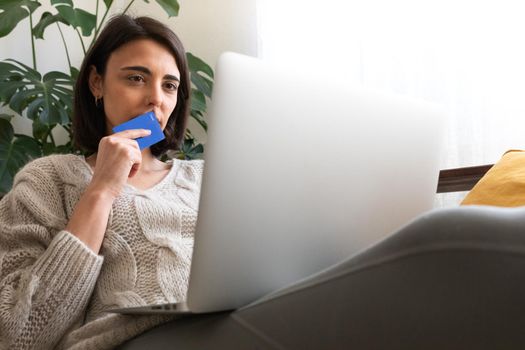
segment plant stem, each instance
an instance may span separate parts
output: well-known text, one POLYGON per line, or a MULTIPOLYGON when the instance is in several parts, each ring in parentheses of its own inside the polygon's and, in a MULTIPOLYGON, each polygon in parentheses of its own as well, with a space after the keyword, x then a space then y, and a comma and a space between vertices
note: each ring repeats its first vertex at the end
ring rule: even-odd
POLYGON ((51 140, 52 143, 54 148, 56 148, 56 143, 53 136, 52 131, 52 130, 51 128, 48 135, 51 140))
POLYGON ((63 33, 57 21, 56 24, 57 26, 62 39, 66 54, 67 62, 68 60, 69 69, 71 72, 71 62, 68 50, 67 44, 64 37, 63 33))
POLYGON ((83 41, 82 36, 79 31, 78 28, 75 28, 75 30, 78 36, 81 43, 81 44, 83 51, 85 57, 86 54, 86 49, 83 41))
POLYGON ((33 32, 33 28, 32 13, 30 12, 29 16, 30 22, 31 44, 32 50, 33 66, 34 70, 37 70, 36 55, 34 37, 33 32))
POLYGON ((97 36, 98 38, 98 33, 108 13, 111 6, 107 8, 104 14, 100 23, 95 25, 95 35, 92 40, 89 46, 88 50, 91 49, 91 48, 96 40, 97 36))
POLYGON ((52 138, 51 133, 51 129, 48 129, 44 135, 41 139, 42 140, 39 140, 43 146, 44 145, 47 143, 48 138, 52 138))
POLYGON ((123 14, 125 14, 130 7, 134 2, 136 0, 131 0, 129 4, 127 6, 122 13, 123 14))
POLYGON ((99 0, 96 1, 96 5, 95 22, 95 30, 94 37, 98 36, 97 35, 97 28, 98 18, 99 4, 99 0))

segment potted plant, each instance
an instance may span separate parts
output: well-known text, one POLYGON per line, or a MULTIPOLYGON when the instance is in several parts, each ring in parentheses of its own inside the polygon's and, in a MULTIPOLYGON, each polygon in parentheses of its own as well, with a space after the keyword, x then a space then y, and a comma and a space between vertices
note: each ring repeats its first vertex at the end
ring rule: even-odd
MULTIPOLYGON (((15 134, 12 124, 13 113, 0 113, 0 197, 11 188, 14 174, 31 159, 54 153, 79 153, 71 144, 71 131, 73 88, 79 69, 71 64, 68 44, 63 34, 64 29, 75 31, 85 54, 98 35, 113 4, 113 0, 104 0, 104 13, 99 15, 99 1, 96 2, 96 13, 91 13, 74 5, 73 0, 49 0, 53 12, 45 11, 38 21, 34 12, 41 6, 41 2, 30 0, 1 0, 0 5, 0 38, 9 35, 16 26, 23 23, 30 26, 30 42, 32 50, 32 66, 13 59, 0 60, 0 106, 7 106, 16 114, 31 120, 32 128, 32 135, 15 134), (37 69, 37 54, 35 50, 35 39, 44 39, 44 34, 50 26, 58 26, 69 67, 69 72, 52 71, 43 73, 37 69), (57 127, 63 128, 70 140, 64 145, 57 145, 52 132, 57 127)), ((191 115, 206 132, 207 126, 204 117, 213 86, 213 71, 209 65, 191 53, 187 53, 192 85, 192 94, 191 115)), ((182 159, 201 158, 203 151, 203 145, 198 143, 188 129, 183 146, 176 156, 182 159)), ((177 0, 156 0, 169 17, 178 16, 179 4, 177 0)), ((127 11, 135 0, 130 0, 123 12, 127 11)))

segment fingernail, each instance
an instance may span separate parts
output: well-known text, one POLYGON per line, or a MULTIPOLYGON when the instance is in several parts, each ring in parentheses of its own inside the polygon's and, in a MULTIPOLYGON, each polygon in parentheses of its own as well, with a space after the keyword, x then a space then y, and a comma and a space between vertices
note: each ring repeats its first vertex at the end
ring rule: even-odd
POLYGON ((151 134, 151 130, 147 129, 143 129, 145 130, 147 134, 151 134))

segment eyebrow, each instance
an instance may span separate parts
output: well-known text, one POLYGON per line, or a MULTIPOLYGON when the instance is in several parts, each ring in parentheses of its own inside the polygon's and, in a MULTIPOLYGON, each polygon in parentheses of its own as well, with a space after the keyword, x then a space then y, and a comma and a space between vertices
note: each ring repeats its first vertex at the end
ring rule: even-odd
MULTIPOLYGON (((150 70, 146 67, 142 66, 127 66, 129 67, 124 67, 120 69, 123 70, 128 70, 139 71, 144 73, 150 75, 152 74, 150 70)), ((165 74, 167 75, 164 75, 164 79, 170 80, 174 80, 180 82, 180 79, 174 75, 169 74, 165 74)))

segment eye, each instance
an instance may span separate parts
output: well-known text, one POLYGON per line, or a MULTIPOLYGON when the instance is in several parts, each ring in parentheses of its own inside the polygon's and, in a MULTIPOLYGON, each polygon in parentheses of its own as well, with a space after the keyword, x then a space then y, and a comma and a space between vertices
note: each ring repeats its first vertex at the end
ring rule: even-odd
POLYGON ((164 85, 166 89, 172 91, 176 91, 178 88, 178 84, 171 82, 166 82, 164 85))
POLYGON ((135 75, 129 75, 127 79, 132 82, 137 83, 144 82, 145 80, 143 76, 138 74, 133 74, 135 75))

